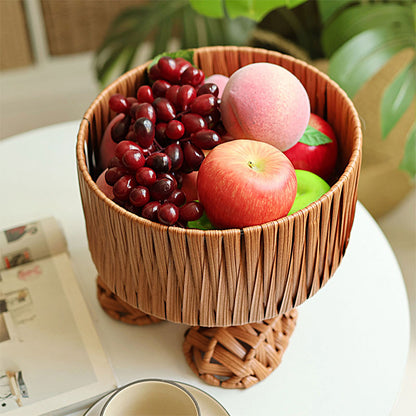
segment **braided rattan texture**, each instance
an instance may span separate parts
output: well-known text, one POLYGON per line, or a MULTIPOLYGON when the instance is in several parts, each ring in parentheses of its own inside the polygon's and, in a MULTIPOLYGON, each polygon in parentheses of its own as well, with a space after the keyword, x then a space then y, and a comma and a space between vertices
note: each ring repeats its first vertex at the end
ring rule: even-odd
POLYGON ((100 172, 96 169, 99 146, 104 129, 113 116, 108 105, 109 97, 115 93, 134 95, 138 85, 144 82, 145 64, 126 73, 102 92, 86 112, 79 130, 77 145, 78 174, 90 251, 98 272, 109 288, 127 303, 145 312, 162 319, 207 327, 239 325, 251 322, 258 322, 289 311, 316 293, 335 272, 346 250, 354 217, 361 157, 362 138, 359 117, 347 95, 325 75, 306 63, 276 52, 244 47, 212 47, 196 49, 194 59, 207 76, 216 73, 230 75, 238 68, 249 63, 266 61, 282 65, 298 77, 308 92, 312 111, 328 120, 335 130, 339 142, 338 179, 324 196, 304 209, 292 215, 258 226, 236 229, 205 231, 166 226, 151 222, 128 212, 111 201, 100 191, 93 180, 100 172))
POLYGON ((114 319, 130 324, 142 326, 160 322, 160 319, 147 314, 129 305, 109 290, 109 289, 99 275, 97 278, 97 297, 100 304, 103 309, 108 315, 114 319))
POLYGON ((190 328, 186 335, 183 348, 186 359, 192 370, 203 380, 208 384, 225 388, 236 389, 248 388, 265 378, 279 366, 296 323, 297 311, 294 309, 288 313, 262 322, 224 328, 216 328, 194 327, 190 328))

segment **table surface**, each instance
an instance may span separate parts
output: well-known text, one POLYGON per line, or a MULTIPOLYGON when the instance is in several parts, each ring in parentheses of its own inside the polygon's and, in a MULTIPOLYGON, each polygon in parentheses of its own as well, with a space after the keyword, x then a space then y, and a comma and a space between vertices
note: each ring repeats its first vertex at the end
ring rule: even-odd
POLYGON ((75 272, 99 335, 113 367, 118 383, 122 385, 137 379, 153 377, 173 379, 191 384, 202 389, 221 402, 231 415, 275 414, 284 415, 378 415, 389 415, 398 394, 406 363, 409 341, 409 312, 405 288, 399 266, 386 239, 369 213, 358 203, 349 246, 340 267, 324 288, 298 308, 299 316, 297 325, 281 364, 266 380, 245 391, 225 390, 207 385, 195 376, 188 366, 182 353, 182 343, 186 326, 167 322, 145 327, 135 327, 112 320, 103 312, 96 299, 96 271, 89 254, 76 172, 75 144, 79 121, 54 125, 19 135, 0 141, 0 186, 3 194, 0 212, 0 229, 54 215, 64 228, 75 272))

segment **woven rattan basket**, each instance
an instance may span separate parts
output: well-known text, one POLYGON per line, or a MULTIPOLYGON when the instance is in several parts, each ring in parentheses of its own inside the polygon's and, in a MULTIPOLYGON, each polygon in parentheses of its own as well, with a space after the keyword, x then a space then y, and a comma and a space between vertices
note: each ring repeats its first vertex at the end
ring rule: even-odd
POLYGON ((101 93, 86 112, 79 128, 76 152, 79 181, 90 251, 98 272, 108 288, 124 301, 144 312, 159 318, 191 325, 211 326, 229 326, 261 321, 289 311, 316 293, 335 272, 346 250, 355 212, 357 185, 360 167, 362 138, 359 117, 351 102, 343 91, 325 75, 306 63, 275 52, 245 47, 212 47, 195 49, 194 61, 206 74, 221 73, 229 76, 240 67, 253 62, 272 62, 283 66, 299 78, 308 92, 312 112, 322 116, 333 126, 339 141, 338 180, 323 197, 297 213, 263 225, 237 229, 205 231, 166 226, 148 221, 124 210, 103 195, 95 184, 98 149, 104 129, 114 115, 109 108, 108 99, 115 92, 133 96, 138 86, 142 83, 147 63, 124 74, 101 93))

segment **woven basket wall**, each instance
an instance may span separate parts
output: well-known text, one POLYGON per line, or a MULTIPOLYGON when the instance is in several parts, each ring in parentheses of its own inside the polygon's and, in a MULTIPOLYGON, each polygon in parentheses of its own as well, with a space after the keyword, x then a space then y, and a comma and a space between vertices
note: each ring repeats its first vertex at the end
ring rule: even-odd
POLYGON ((362 139, 359 118, 351 102, 343 91, 325 75, 303 62, 275 52, 245 47, 212 47, 195 50, 194 62, 209 76, 214 73, 230 75, 241 66, 255 62, 270 62, 282 65, 298 77, 304 85, 310 98, 311 110, 327 119, 334 128, 339 140, 339 179, 323 197, 306 208, 292 215, 263 225, 237 229, 205 231, 166 226, 148 221, 126 211, 105 197, 94 182, 97 151, 105 128, 112 116, 108 104, 109 97, 116 92, 134 96, 137 87, 142 82, 146 64, 129 71, 103 91, 88 109, 80 126, 76 150, 79 181, 90 251, 98 272, 108 287, 123 300, 145 312, 160 318, 192 325, 211 326, 228 326, 260 321, 287 312, 316 293, 335 272, 346 250, 354 217, 361 156, 362 139))

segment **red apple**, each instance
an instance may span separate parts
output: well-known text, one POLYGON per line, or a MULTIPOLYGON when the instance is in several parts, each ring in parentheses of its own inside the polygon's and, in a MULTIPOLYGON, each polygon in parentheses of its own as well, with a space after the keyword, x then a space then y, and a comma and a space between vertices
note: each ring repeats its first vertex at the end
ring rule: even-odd
POLYGON ((330 180, 334 170, 337 158, 338 148, 336 137, 332 127, 322 118, 315 114, 311 113, 308 126, 304 134, 298 142, 292 147, 284 152, 293 164, 295 168, 312 172, 319 176, 327 181, 330 180))
POLYGON ((204 206, 207 217, 216 228, 240 228, 265 223, 287 215, 295 199, 297 186, 295 171, 291 163, 284 154, 272 145, 258 141, 241 139, 223 143, 215 147, 204 160, 199 170, 197 184, 199 199, 204 206))

